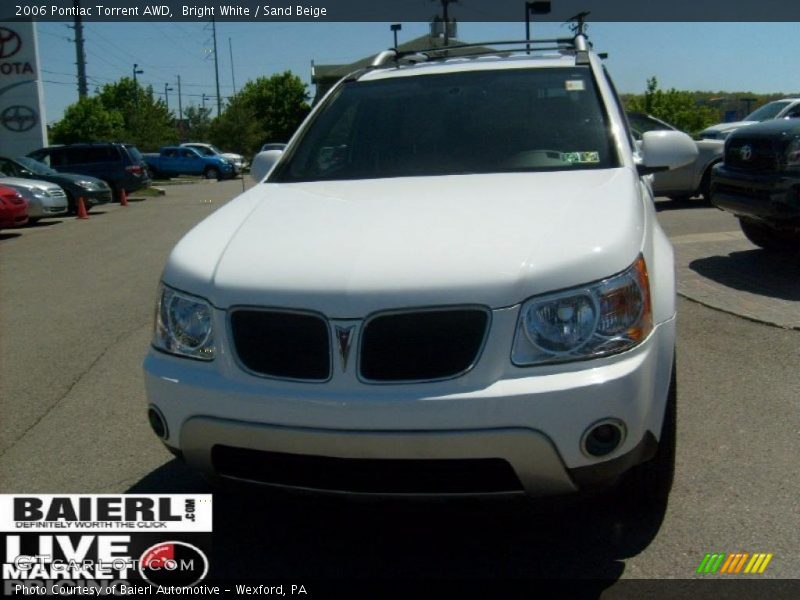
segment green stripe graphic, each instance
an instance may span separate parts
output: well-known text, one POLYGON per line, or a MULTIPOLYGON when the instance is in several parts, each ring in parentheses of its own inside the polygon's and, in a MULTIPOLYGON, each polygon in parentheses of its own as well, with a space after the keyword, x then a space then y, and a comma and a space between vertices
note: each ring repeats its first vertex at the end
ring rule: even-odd
POLYGON ((696 572, 699 573, 716 573, 721 566, 726 556, 726 553, 716 553, 712 554, 706 553, 696 572))

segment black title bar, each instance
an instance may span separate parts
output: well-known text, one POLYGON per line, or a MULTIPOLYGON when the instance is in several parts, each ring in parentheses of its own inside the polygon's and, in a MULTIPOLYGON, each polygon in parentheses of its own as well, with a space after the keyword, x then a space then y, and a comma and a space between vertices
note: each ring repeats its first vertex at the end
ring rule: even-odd
MULTIPOLYGON (((231 0, 227 1, 194 0, 79 0, 80 16, 86 21, 206 21, 213 18, 218 21, 261 22, 426 22, 442 12, 440 2, 421 0, 231 0)), ((589 11, 588 22, 689 22, 735 21, 742 22, 800 21, 800 2, 794 0, 654 0, 553 0, 550 13, 535 15, 535 21, 563 22, 583 11, 589 11)), ((462 22, 524 22, 526 3, 522 0, 461 0, 448 3, 448 17, 462 22)), ((0 6, 0 20, 72 21, 76 14, 76 0, 3 0, 0 6)))

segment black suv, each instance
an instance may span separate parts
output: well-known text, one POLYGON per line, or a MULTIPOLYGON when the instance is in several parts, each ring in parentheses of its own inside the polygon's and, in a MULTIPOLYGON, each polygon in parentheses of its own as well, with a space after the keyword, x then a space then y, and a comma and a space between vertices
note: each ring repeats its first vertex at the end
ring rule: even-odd
POLYGON ((32 152, 27 155, 46 164, 58 171, 90 175, 106 181, 113 190, 114 199, 119 201, 123 188, 128 194, 150 184, 150 178, 146 164, 139 150, 133 144, 117 143, 79 143, 74 144, 46 147, 32 152))
POLYGON ((728 136, 725 145, 724 162, 713 168, 711 184, 711 202, 719 208, 732 213, 739 218, 741 228, 750 241, 766 250, 785 251, 800 251, 800 119, 784 120, 780 119, 740 128, 728 136))

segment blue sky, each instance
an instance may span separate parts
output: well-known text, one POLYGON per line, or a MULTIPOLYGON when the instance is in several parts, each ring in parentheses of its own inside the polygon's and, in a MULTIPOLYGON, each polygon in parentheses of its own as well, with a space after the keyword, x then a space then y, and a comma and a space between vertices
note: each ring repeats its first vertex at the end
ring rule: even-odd
MULTIPOLYGON (((800 73, 794 64, 800 54, 800 23, 590 23, 588 32, 597 50, 609 52, 608 67, 621 92, 643 92, 647 78, 655 75, 663 87, 696 90, 800 93, 800 73)), ((163 97, 165 82, 175 89, 169 93, 169 107, 177 112, 177 74, 181 75, 183 105, 201 104, 203 92, 212 98, 215 94, 210 22, 85 23, 87 62, 90 90, 123 76, 131 76, 134 62, 145 72, 138 77, 163 97)), ((249 79, 290 69, 310 85, 310 61, 320 64, 351 62, 393 45, 388 23, 257 23, 236 22, 217 24, 221 96, 233 94, 229 45, 231 39, 237 89, 249 79)), ((77 99, 73 34, 67 23, 37 23, 48 123, 60 119, 65 107, 77 99)), ((524 23, 460 23, 458 37, 466 41, 524 38, 524 23)), ((533 24, 534 37, 568 35, 566 27, 551 23, 533 24)), ((402 42, 426 33, 426 23, 404 23, 398 39, 402 42)), ((207 106, 216 105, 213 98, 207 100, 207 106)))

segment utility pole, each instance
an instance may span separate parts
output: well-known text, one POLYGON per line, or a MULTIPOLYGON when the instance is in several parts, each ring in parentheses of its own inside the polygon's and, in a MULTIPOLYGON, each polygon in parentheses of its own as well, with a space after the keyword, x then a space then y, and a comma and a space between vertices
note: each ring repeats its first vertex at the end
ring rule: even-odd
POLYGON ((203 111, 205 111, 205 107, 207 95, 204 92, 202 95, 201 101, 202 99, 202 107, 203 111))
POLYGON ((178 106, 179 114, 179 119, 182 123, 183 119, 182 104, 181 83, 181 79, 180 75, 177 75, 178 106))
POLYGON ((79 99, 85 98, 88 94, 88 89, 86 75, 86 61, 84 43, 82 17, 80 15, 80 0, 74 0, 75 13, 74 22, 76 57, 78 88, 79 99))
POLYGON ((173 88, 169 87, 169 83, 165 83, 164 85, 165 101, 166 106, 168 113, 169 111, 168 91, 173 91, 173 88))
POLYGON ((232 80, 233 90, 234 96, 236 93, 236 88, 234 70, 234 66, 232 50, 232 44, 230 36, 229 38, 229 48, 231 67, 231 74, 232 80))
POLYGON ((215 20, 212 16, 212 30, 213 34, 214 54, 215 75, 216 83, 217 109, 217 116, 221 115, 221 100, 219 80, 218 58, 216 28, 215 24, 215 20))
POLYGON ((449 46, 449 27, 448 6, 450 2, 455 2, 458 0, 441 0, 442 5, 443 9, 444 33, 444 46, 449 46))

